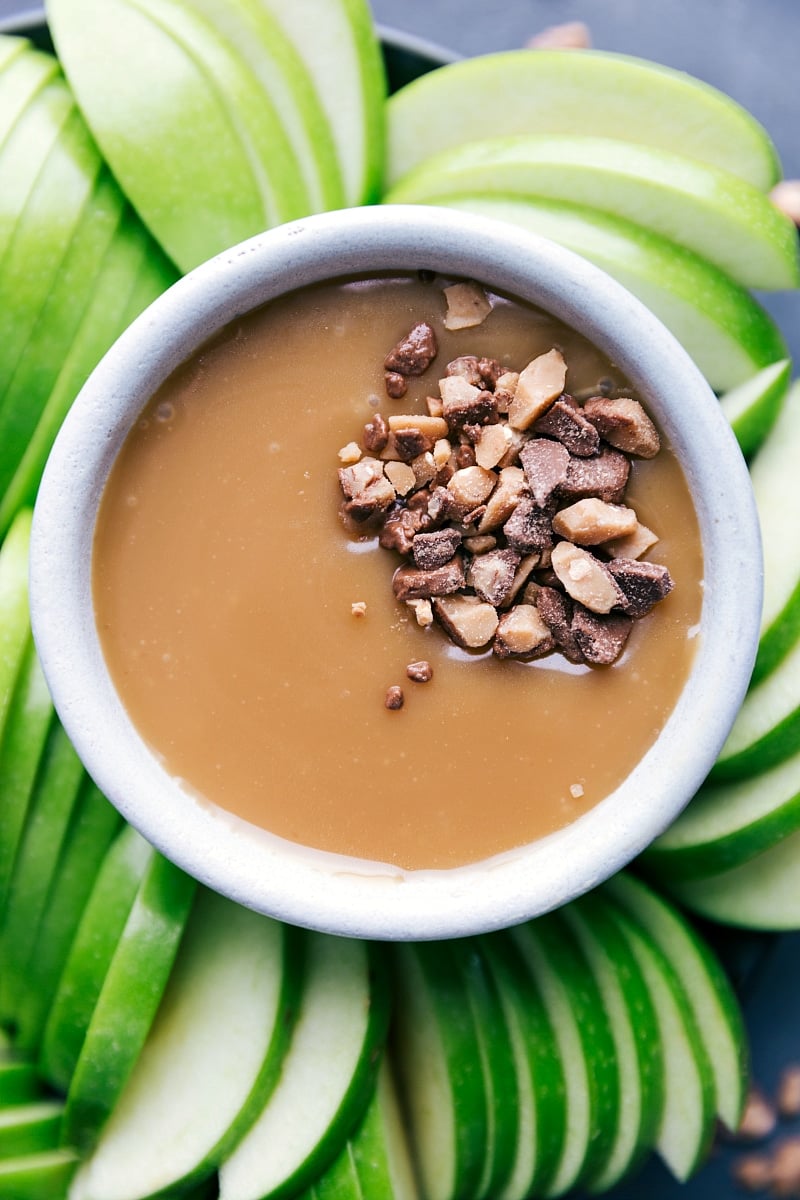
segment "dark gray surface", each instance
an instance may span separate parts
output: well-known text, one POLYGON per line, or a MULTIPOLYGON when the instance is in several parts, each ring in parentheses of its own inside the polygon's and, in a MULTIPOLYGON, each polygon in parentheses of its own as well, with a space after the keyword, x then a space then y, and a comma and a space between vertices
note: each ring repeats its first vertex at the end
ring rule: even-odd
MULTIPOLYGON (((517 47, 544 26, 569 20, 583 20, 591 27, 596 47, 641 55, 688 71, 723 89, 750 109, 766 127, 776 143, 787 175, 800 177, 800 90, 795 79, 800 40, 800 0, 507 0, 500 4, 485 0, 371 0, 376 20, 464 55, 517 47)), ((800 934, 774 938, 722 934, 719 938, 722 952, 734 974, 744 1003, 753 1052, 753 1075, 767 1091, 774 1091, 783 1064, 800 1061, 800 934)), ((612 1194, 620 1200, 722 1200, 739 1195, 731 1182, 730 1165, 740 1151, 723 1147, 694 1181, 680 1188, 654 1163, 635 1180, 612 1194)), ((800 357, 800 296, 770 297, 769 306, 776 312, 796 357, 800 357)), ((25 9, 35 12, 37 5, 0 0, 0 21, 25 9)), ((800 1124, 782 1127, 777 1136, 800 1132, 800 1124)))

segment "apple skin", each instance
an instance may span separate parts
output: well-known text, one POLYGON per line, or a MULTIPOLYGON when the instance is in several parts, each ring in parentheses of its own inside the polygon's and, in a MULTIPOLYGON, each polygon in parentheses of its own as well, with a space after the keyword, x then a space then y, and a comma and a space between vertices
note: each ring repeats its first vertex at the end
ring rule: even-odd
POLYGON ((68 1187, 78 1162, 78 1156, 73 1149, 60 1148, 36 1154, 30 1154, 0 1162, 0 1194, 19 1200, 61 1200, 67 1196, 68 1187))
POLYGON ((634 223, 579 205, 517 197, 480 195, 446 197, 444 205, 516 224, 555 241, 595 263, 635 294, 674 333, 716 391, 723 391, 752 378, 754 372, 786 355, 786 345, 778 328, 763 307, 745 289, 700 257, 634 223))
POLYGON ((44 1100, 38 1099, 25 1104, 0 1108, 0 1161, 56 1149, 61 1145, 60 1138, 64 1107, 62 1102, 50 1099, 44 1100))
POLYGON ((59 65, 53 56, 34 49, 30 44, 16 37, 0 35, 0 54, 2 58, 0 65, 0 147, 4 144, 20 117, 27 109, 36 95, 60 73, 59 65))
POLYGON ((769 190, 781 175, 775 148, 764 130, 752 116, 724 94, 680 72, 622 54, 544 50, 520 50, 471 58, 444 67, 402 88, 388 103, 388 183, 390 187, 427 157, 462 143, 492 136, 499 130, 509 134, 539 131, 546 133, 625 137, 633 141, 678 152, 738 174, 763 191, 769 190))
POLYGON ((791 378, 792 365, 790 359, 785 358, 766 366, 754 376, 720 397, 720 406, 731 426, 744 456, 749 459, 759 450, 777 420, 788 391, 791 378))
POLYGON ((703 787, 680 816, 641 856, 642 869, 658 881, 665 883, 700 878, 729 870, 759 855, 800 828, 800 751, 768 771, 747 778, 703 787))
POLYGON ((701 164, 680 154, 611 138, 539 134, 474 141, 429 159, 395 185, 384 198, 389 203, 437 203, 454 194, 487 192, 535 197, 587 205, 634 222, 712 262, 742 286, 769 289, 793 288, 800 283, 796 226, 761 191, 727 172, 701 164))

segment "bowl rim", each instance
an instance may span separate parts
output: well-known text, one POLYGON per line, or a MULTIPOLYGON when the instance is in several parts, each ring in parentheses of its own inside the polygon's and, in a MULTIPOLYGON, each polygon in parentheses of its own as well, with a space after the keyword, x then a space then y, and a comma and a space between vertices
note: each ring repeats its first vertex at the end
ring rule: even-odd
POLYGON ((672 821, 702 783, 725 740, 747 687, 757 644, 761 607, 761 561, 758 522, 746 465, 713 393, 682 347, 642 304, 596 267, 552 242, 493 220, 441 209, 401 205, 329 212, 278 227, 222 253, 178 281, 139 317, 105 356, 80 393, 63 426, 47 465, 35 508, 30 550, 30 593, 34 637, 58 714, 89 772, 126 819, 168 857, 208 886, 273 917, 330 933, 384 939, 421 939, 457 936, 508 926, 550 910, 588 890, 624 866, 672 821), (621 786, 572 824, 529 845, 465 867, 409 872, 296 846, 196 799, 169 777, 131 725, 107 673, 93 618, 90 569, 95 514, 108 473, 127 431, 155 388, 199 346, 236 317, 289 290, 336 277, 424 268, 446 275, 467 276, 538 305, 584 334, 624 370, 674 447, 695 500, 704 554, 704 592, 696 657, 683 691, 661 734, 621 786))

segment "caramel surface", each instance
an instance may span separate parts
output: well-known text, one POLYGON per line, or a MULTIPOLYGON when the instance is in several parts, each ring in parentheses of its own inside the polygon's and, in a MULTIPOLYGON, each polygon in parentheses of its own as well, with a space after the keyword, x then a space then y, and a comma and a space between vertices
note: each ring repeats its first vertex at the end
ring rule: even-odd
POLYGON ((95 538, 94 587, 98 626, 111 675, 137 728, 170 770, 200 796, 280 836, 326 850, 412 869, 449 867, 507 851, 567 824, 614 789, 652 743, 673 707, 692 660, 701 603, 702 561, 696 519, 680 469, 666 448, 652 461, 635 463, 626 501, 661 539, 647 557, 669 566, 675 591, 635 627, 621 661, 609 668, 572 667, 559 654, 531 663, 471 655, 449 644, 438 627, 423 631, 391 592, 391 575, 399 560, 369 537, 346 535, 339 514, 338 449, 355 438, 374 413, 420 411, 448 361, 465 352, 498 357, 514 370, 557 343, 570 364, 566 387, 576 393, 614 371, 580 336, 526 306, 503 299, 479 328, 446 333, 441 281, 398 279, 329 285, 292 294, 239 321, 178 371, 155 396, 125 444, 104 494, 95 538), (439 358, 402 401, 389 401, 383 389, 382 358, 419 319, 431 322, 440 340, 439 358), (406 679, 406 665, 422 658, 433 664, 434 678, 423 685, 406 679), (383 698, 394 683, 405 690, 403 710, 387 712, 383 698), (367 614, 357 619, 350 606, 365 601, 367 614))

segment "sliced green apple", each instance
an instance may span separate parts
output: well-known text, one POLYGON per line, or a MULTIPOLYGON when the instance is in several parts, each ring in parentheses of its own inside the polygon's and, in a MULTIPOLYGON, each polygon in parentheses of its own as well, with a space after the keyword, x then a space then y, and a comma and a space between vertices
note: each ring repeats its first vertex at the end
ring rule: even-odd
POLYGON ((774 425, 786 397, 791 377, 791 359, 785 358, 771 364, 720 397, 720 405, 733 430, 743 454, 749 458, 758 450, 774 425))
POLYGON ((552 1027, 535 978, 531 975, 519 950, 507 932, 503 931, 480 938, 486 960, 494 977, 511 1039, 517 1070, 517 1134, 515 1151, 508 1180, 503 1189, 497 1193, 497 1200, 523 1200, 546 1189, 558 1166, 565 1140, 567 1121, 564 1070, 552 1027))
POLYGON ((709 777, 714 783, 750 776, 765 771, 792 756, 797 748, 800 729, 800 638, 791 650, 770 673, 749 689, 726 741, 709 777))
POLYGON ((459 977, 450 942, 399 945, 394 948, 396 1007, 395 1046, 400 1092, 423 1193, 431 1200, 458 1200, 472 1196, 483 1179, 488 1150, 490 1102, 473 1011, 465 1002, 463 980, 459 977))
POLYGON ((29 1102, 0 1108, 0 1161, 59 1148, 62 1119, 64 1108, 62 1101, 36 1099, 29 1102))
POLYGON ((39 1062, 44 1079, 63 1093, 68 1089, 98 997, 142 880, 154 854, 152 847, 130 826, 125 826, 112 845, 97 876, 52 1000, 43 1038, 39 1062))
POLYGON ((40 1081, 35 1066, 29 1061, 16 1057, 3 1057, 0 1061, 0 1103, 2 1107, 27 1103, 40 1097, 40 1081))
POLYGON ((759 645, 752 680, 753 685, 760 684, 795 645, 800 637, 800 540, 797 536, 800 507, 796 484, 797 464, 800 453, 800 381, 792 386, 774 426, 751 464, 751 480, 760 520, 764 562, 764 597, 759 645))
POLYGON ((398 182, 385 198, 389 202, 439 202, 451 195, 488 192, 540 198, 584 204, 639 224, 709 260, 743 286, 771 289, 792 288, 800 283, 796 227, 760 190, 725 171, 698 163, 680 154, 610 138, 538 135, 494 138, 462 145, 430 159, 398 182))
POLYGON ((410 1149, 388 1056, 384 1055, 379 1068, 375 1094, 362 1124, 351 1140, 351 1151, 362 1200, 418 1200, 419 1195, 410 1154, 410 1149))
POLYGON ((645 852, 641 860, 645 871, 666 882, 703 877, 731 869, 762 853, 800 828, 800 750, 783 763, 764 772, 741 780, 704 786, 674 823, 645 852))
POLYGON ((697 879, 669 881, 667 885, 671 895, 694 913, 720 924, 763 931, 797 930, 800 926, 800 889, 798 885, 798 872, 800 861, 800 831, 796 831, 762 853, 729 870, 697 879))
POLYGON ((177 278, 176 270, 153 240, 133 211, 126 205, 119 225, 105 257, 89 287, 88 302, 79 325, 65 351, 50 393, 39 415, 35 430, 20 454, 14 476, 0 500, 0 530, 4 529, 22 504, 33 502, 46 458, 65 415, 87 377, 105 352, 133 319, 177 278))
POLYGON ((0 1161, 0 1194, 14 1200, 64 1200, 71 1179, 78 1163, 78 1155, 72 1149, 55 1149, 38 1153, 0 1161))
POLYGON ((264 0, 265 6, 282 27, 305 63, 329 122, 338 155, 347 205, 355 206, 376 201, 379 197, 384 165, 384 134, 386 83, 379 41, 368 0, 334 0, 322 5, 313 0, 294 0, 289 4, 279 0, 264 0))
POLYGON ((85 1149, 92 1145, 115 1105, 139 1057, 167 985, 196 891, 196 881, 160 854, 153 852, 103 981, 70 1082, 64 1117, 64 1143, 85 1149))
POLYGON ((635 224, 585 206, 528 198, 523 199, 501 195, 448 196, 442 203, 449 207, 503 220, 554 240, 591 261, 618 280, 649 307, 675 335, 716 390, 725 390, 752 378, 755 371, 778 358, 785 358, 786 348, 781 333, 769 315, 751 294, 701 257, 635 224))
POLYGON ((605 885, 603 891, 614 899, 653 941, 668 960, 680 981, 707 1051, 714 1079, 717 1115, 732 1132, 738 1130, 746 1100, 748 1081, 747 1038, 739 1004, 731 985, 720 964, 705 943, 679 913, 643 883, 628 873, 620 872, 605 885))
POLYGON ((0 48, 3 54, 3 62, 0 71, 0 147, 4 143, 19 118, 40 91, 61 72, 58 63, 53 56, 37 50, 24 40, 14 37, 0 36, 0 48))
POLYGON ((28 633, 27 644, 14 690, 0 747, 0 793, 4 797, 0 812, 0 915, 4 914, 9 889, 39 764, 54 716, 52 702, 31 637, 28 633))
POLYGON ((375 1072, 388 1025, 389 1007, 388 983, 376 945, 350 939, 311 933, 305 935, 306 970, 296 1023, 279 1081, 255 1123, 220 1169, 220 1200, 260 1200, 267 1196, 289 1196, 305 1187, 331 1163, 365 1113, 374 1090, 375 1072))
POLYGON ((664 1163, 679 1181, 684 1182, 703 1161, 711 1145, 714 1129, 715 1090, 712 1068, 691 1007, 679 979, 669 961, 652 939, 619 906, 607 904, 606 909, 633 952, 650 993, 659 1029, 663 1089, 663 1104, 655 1146, 664 1163))
POLYGON ((607 914, 590 898, 564 906, 560 911, 566 925, 582 951, 600 992, 614 1044, 620 1079, 621 1102, 618 1109, 617 1122, 605 1162, 601 1162, 583 1186, 591 1193, 603 1192, 614 1186, 651 1149, 655 1139, 662 1108, 661 1062, 658 1026, 649 993, 632 952, 607 914))
POLYGON ((35 937, 46 905, 49 888, 57 870, 58 862, 84 774, 83 767, 62 726, 56 721, 50 729, 39 767, 14 866, 0 928, 0 957, 3 967, 0 977, 0 1015, 6 1020, 13 1014, 24 979, 31 940, 35 937))
POLYGON ((277 114, 245 62, 202 16, 171 0, 50 0, 48 18, 61 61, 91 129, 121 186, 167 254, 185 271, 218 252, 272 225, 307 213, 310 204, 292 148, 277 114), (92 28, 91 46, 85 36, 85 29, 92 28))
POLYGON ((596 52, 575 55, 571 51, 539 50, 491 54, 448 65, 413 82, 390 99, 388 107, 388 180, 391 185, 426 158, 459 144, 494 136, 499 129, 508 133, 582 134, 620 138, 679 153, 728 170, 766 191, 781 177, 776 152, 766 132, 751 115, 724 94, 683 73, 624 55, 596 52))
POLYGON ((0 548, 0 738, 4 735, 17 679, 29 645, 30 629, 28 606, 28 551, 32 515, 29 510, 22 510, 17 515, 0 548))
POLYGON ((139 1200, 173 1189, 180 1190, 214 1172, 260 1112, 277 1079, 290 1035, 299 991, 301 959, 294 930, 201 889, 158 1014, 140 1056, 91 1156, 82 1166, 72 1186, 71 1200, 139 1200))
POLYGON ((79 922, 106 854, 123 820, 88 776, 84 779, 75 811, 36 935, 31 941, 16 1007, 10 1015, 15 1032, 15 1044, 22 1052, 37 1053, 51 1004, 79 922))
POLYGON ((566 1136, 556 1171, 541 1193, 545 1197, 558 1196, 586 1180, 606 1161, 616 1131, 619 1103, 619 1073, 607 1014, 596 984, 581 952, 565 928, 559 914, 555 913, 512 929, 511 935, 538 986, 554 1032, 559 1055, 563 1064, 566 1094, 566 1136))

